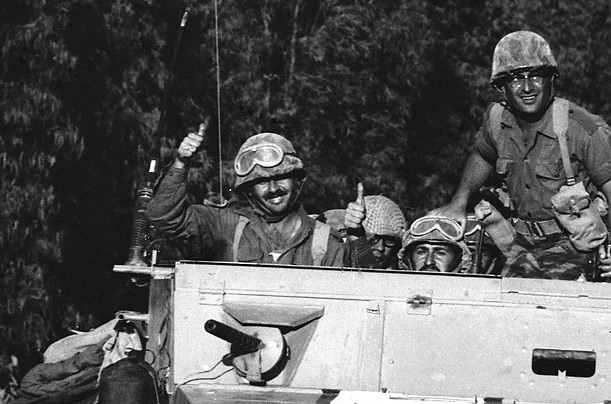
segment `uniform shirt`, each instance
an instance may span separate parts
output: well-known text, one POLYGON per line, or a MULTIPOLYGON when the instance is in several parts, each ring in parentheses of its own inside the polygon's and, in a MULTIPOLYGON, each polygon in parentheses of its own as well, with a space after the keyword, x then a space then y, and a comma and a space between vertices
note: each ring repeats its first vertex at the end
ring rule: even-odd
MULTIPOLYGON (((545 220, 553 218, 551 198, 566 182, 566 175, 564 169, 557 136, 553 130, 552 107, 550 106, 540 121, 535 135, 525 145, 524 136, 516 118, 509 109, 505 108, 502 115, 500 132, 496 138, 493 134, 490 119, 490 106, 485 115, 484 123, 476 136, 474 150, 496 167, 496 172, 505 178, 512 203, 517 216, 525 220, 545 220)), ((592 184, 599 187, 611 179, 611 131, 608 125, 599 117, 570 102, 568 129, 566 134, 571 164, 574 173, 587 187, 592 184)))
MULTIPOLYGON (((291 264, 296 265, 313 265, 313 260, 311 250, 315 221, 306 214, 301 206, 289 214, 298 216, 302 223, 292 239, 286 242, 283 251, 272 251, 270 239, 264 219, 255 213, 250 205, 242 205, 234 201, 223 207, 190 204, 187 199, 187 181, 188 169, 179 169, 172 167, 161 183, 154 197, 149 203, 146 214, 153 225, 159 230, 170 237, 186 240, 188 244, 196 246, 195 250, 186 258, 193 259, 233 262, 233 245, 236 228, 241 216, 246 217, 249 221, 244 229, 239 241, 238 262, 291 264), (272 256, 272 252, 280 254, 276 262, 272 256)), ((327 245, 327 250, 320 265, 340 267, 344 266, 345 246, 337 233, 331 231, 327 245)))

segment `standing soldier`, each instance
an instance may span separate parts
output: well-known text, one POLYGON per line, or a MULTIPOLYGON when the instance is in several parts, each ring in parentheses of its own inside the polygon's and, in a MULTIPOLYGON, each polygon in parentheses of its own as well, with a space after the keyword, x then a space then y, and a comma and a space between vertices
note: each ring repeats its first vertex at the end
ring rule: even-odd
MULTIPOLYGON (((517 241, 533 252, 545 278, 560 279, 584 279, 584 271, 591 266, 597 249, 608 236, 604 226, 584 227, 569 235, 556 219, 558 212, 552 204, 552 198, 573 178, 586 185, 588 190, 599 188, 610 201, 611 193, 611 129, 601 118, 568 101, 554 96, 555 83, 559 73, 556 61, 547 42, 540 35, 527 31, 518 31, 509 34, 500 40, 495 49, 492 64, 491 84, 504 98, 504 102, 491 104, 484 117, 484 122, 476 137, 474 148, 467 162, 457 191, 449 204, 431 213, 453 218, 465 226, 468 200, 494 171, 506 180, 514 212, 512 224, 518 234, 517 241), (582 236, 586 239, 589 252, 575 248, 574 238, 582 236), (567 154, 562 149, 562 137, 565 141, 567 154)), ((602 269, 608 272, 611 259, 600 247, 602 269)))

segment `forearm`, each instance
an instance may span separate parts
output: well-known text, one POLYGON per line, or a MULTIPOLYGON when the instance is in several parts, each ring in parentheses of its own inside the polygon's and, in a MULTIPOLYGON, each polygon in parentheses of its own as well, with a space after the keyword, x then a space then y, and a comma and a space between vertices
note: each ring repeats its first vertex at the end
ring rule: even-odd
MULTIPOLYGON (((611 180, 603 184, 601 188, 602 193, 604 194, 607 200, 607 204, 611 204, 611 180)), ((607 228, 611 230, 611 213, 607 213, 607 228)))
POLYGON ((187 200, 187 188, 188 168, 181 162, 177 159, 176 161, 162 180, 154 196, 148 205, 146 213, 147 218, 160 230, 171 235, 176 235, 180 230, 180 224, 185 222, 185 218, 189 204, 187 200))
POLYGON ((451 204, 464 210, 466 209, 470 196, 474 194, 484 183, 493 171, 493 166, 489 163, 477 152, 473 152, 468 159, 465 167, 457 190, 452 199, 451 204))

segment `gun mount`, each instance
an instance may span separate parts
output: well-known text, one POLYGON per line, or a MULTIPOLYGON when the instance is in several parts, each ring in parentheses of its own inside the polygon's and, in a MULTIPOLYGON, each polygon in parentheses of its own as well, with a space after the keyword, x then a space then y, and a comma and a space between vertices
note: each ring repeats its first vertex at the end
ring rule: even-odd
POLYGON ((230 352, 223 357, 223 364, 228 365, 233 365, 238 375, 245 378, 252 384, 262 384, 274 378, 280 373, 288 358, 288 347, 279 330, 274 328, 261 328, 255 331, 255 335, 249 335, 217 321, 211 319, 205 322, 205 331, 231 344, 230 352))

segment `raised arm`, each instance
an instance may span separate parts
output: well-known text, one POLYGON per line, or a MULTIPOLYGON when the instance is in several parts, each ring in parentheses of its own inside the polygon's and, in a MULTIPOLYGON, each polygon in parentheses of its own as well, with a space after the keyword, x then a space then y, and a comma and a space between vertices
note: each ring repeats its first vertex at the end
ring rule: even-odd
POLYGON ((459 186, 450 203, 434 210, 428 214, 448 217, 455 220, 461 224, 464 231, 467 221, 467 206, 470 196, 482 186, 488 177, 492 174, 494 167, 488 162, 477 152, 472 152, 467 161, 465 168, 464 168, 459 186))
POLYGON ((204 133, 206 125, 202 122, 197 133, 189 133, 182 141, 177 151, 177 156, 172 166, 161 182, 153 198, 147 207, 146 216, 157 229, 173 237, 180 236, 188 234, 188 226, 190 221, 187 218, 188 212, 187 189, 188 167, 197 150, 202 145, 204 133))

